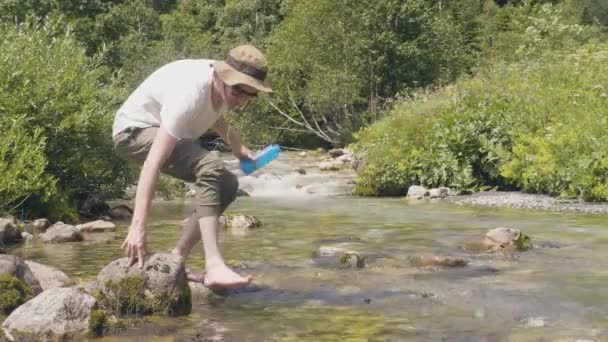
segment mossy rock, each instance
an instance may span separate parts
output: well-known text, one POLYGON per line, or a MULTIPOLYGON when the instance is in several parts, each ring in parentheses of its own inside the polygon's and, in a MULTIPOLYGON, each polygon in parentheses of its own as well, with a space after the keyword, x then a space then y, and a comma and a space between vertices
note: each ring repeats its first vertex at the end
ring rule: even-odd
POLYGON ((187 287, 176 295, 173 295, 163 291, 152 291, 150 294, 147 278, 143 275, 136 275, 123 278, 117 281, 107 281, 105 284, 106 291, 100 292, 96 295, 102 306, 117 315, 130 315, 141 316, 154 314, 158 314, 172 316, 189 313, 189 309, 184 311, 182 308, 191 308, 191 295, 190 288, 187 287))
POLYGON ((0 314, 9 315, 12 311, 33 297, 33 291, 29 286, 14 276, 9 274, 0 275, 0 314))
POLYGON ((189 314, 191 309, 191 292, 187 282, 183 261, 179 257, 168 254, 156 254, 146 258, 143 269, 139 269, 136 265, 129 267, 127 257, 115 261, 105 267, 98 276, 98 290, 94 295, 98 300, 102 308, 108 312, 120 317, 129 315, 140 316, 155 314, 173 316, 189 314))
POLYGON ((137 326, 145 321, 145 319, 137 318, 118 318, 115 316, 110 314, 105 310, 98 308, 91 311, 89 323, 89 331, 92 336, 98 337, 117 334, 122 332, 131 327, 137 326))

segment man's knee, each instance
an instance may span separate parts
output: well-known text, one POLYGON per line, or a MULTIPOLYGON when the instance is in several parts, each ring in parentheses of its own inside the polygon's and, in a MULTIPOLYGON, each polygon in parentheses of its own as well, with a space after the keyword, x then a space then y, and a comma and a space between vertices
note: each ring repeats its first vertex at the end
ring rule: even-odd
POLYGON ((239 185, 238 178, 232 173, 226 170, 218 180, 218 189, 220 197, 220 210, 223 212, 228 206, 231 203, 236 199, 237 192, 239 185))

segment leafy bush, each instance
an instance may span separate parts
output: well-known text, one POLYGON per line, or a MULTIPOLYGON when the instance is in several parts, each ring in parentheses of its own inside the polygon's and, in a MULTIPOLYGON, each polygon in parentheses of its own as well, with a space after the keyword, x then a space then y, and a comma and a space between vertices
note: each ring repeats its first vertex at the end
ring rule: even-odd
POLYGON ((79 203, 92 193, 102 198, 119 194, 124 187, 128 174, 125 163, 116 157, 111 144, 111 125, 114 111, 119 106, 118 95, 122 93, 114 84, 109 71, 85 55, 85 50, 76 43, 69 32, 56 36, 63 24, 60 20, 42 25, 25 23, 18 26, 6 25, 0 26, 0 81, 3 88, 0 94, 1 131, 0 170, 4 170, 0 188, 2 210, 15 209, 26 215, 44 215, 54 219, 73 216, 79 203))
POLYGON ((566 196, 578 196, 590 200, 608 200, 608 139, 605 134, 608 124, 605 108, 608 104, 608 44, 586 45, 575 52, 552 53, 539 60, 528 60, 517 63, 499 63, 484 69, 474 78, 460 81, 452 88, 397 106, 386 119, 359 133, 355 149, 360 153, 366 153, 367 162, 358 172, 357 193, 372 195, 403 195, 410 185, 450 186, 462 191, 476 190, 484 187, 519 188, 527 191, 566 196))

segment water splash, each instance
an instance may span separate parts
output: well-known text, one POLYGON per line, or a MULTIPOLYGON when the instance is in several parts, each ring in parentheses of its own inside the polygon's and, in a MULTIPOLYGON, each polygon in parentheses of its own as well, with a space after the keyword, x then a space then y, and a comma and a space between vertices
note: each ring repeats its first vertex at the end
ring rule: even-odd
POLYGON ((320 171, 319 165, 325 156, 318 156, 300 157, 296 152, 283 152, 279 158, 265 168, 257 171, 247 177, 239 170, 237 161, 233 159, 225 159, 225 165, 239 177, 240 188, 253 197, 311 197, 319 196, 324 197, 346 195, 351 193, 355 174, 353 170, 348 168, 338 171, 320 171))

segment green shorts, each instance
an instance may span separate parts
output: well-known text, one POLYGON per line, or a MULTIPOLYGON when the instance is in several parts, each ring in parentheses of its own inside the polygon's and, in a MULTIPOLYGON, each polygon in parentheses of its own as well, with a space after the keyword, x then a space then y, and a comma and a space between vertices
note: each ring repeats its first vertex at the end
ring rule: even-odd
MULTIPOLYGON (((179 140, 173 152, 161 168, 162 172, 184 181, 194 183, 199 187, 197 194, 199 201, 195 213, 198 217, 213 216, 219 216, 236 197, 238 186, 238 180, 236 176, 225 168, 223 161, 215 154, 211 153, 200 146, 197 140, 179 140)), ((146 158, 159 127, 137 128, 131 126, 113 137, 114 146, 118 154, 124 158, 134 161, 142 165, 146 158)))

